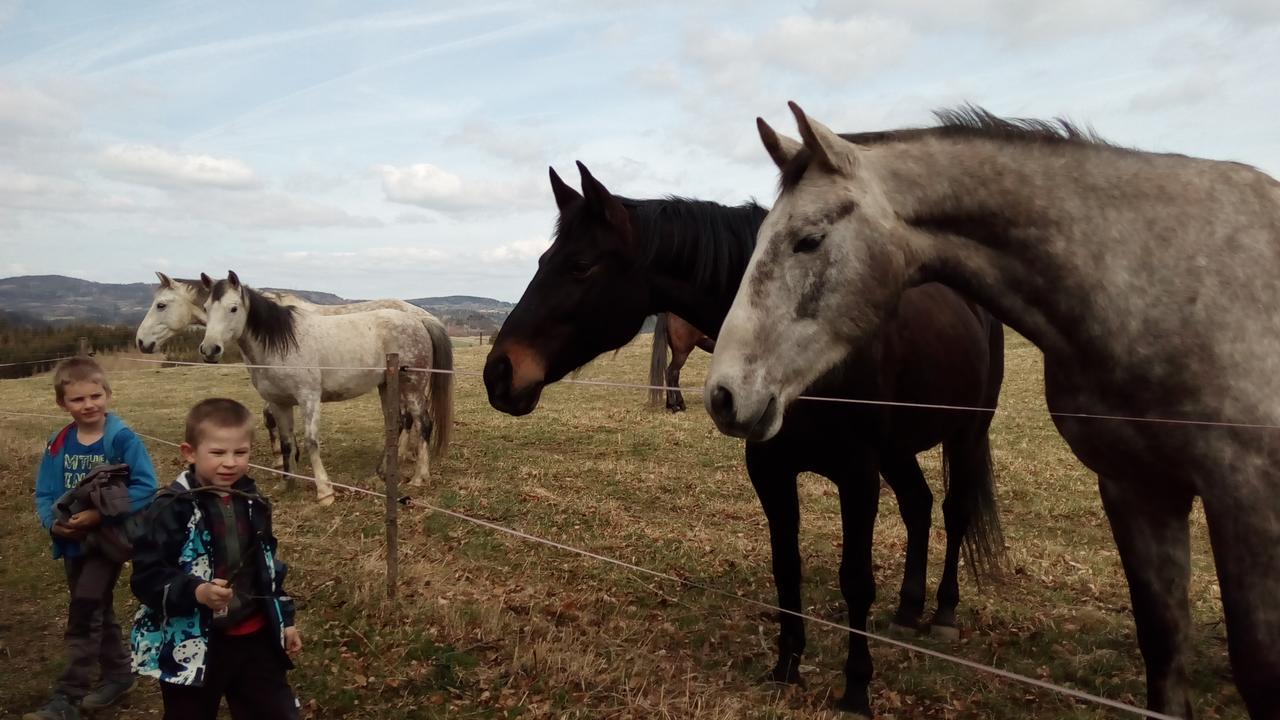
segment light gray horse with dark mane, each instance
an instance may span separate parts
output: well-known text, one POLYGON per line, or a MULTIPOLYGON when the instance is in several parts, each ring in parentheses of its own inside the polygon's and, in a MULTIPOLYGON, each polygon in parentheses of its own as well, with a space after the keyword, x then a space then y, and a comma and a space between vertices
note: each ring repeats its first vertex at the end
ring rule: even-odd
POLYGON ((206 332, 199 349, 206 362, 218 362, 226 348, 236 343, 247 363, 252 384, 268 404, 283 437, 292 437, 293 407, 300 407, 319 503, 332 504, 333 490, 320 456, 319 427, 321 403, 353 399, 376 389, 385 397, 387 387, 382 367, 387 353, 398 353, 403 364, 419 370, 403 374, 399 384, 402 412, 401 451, 415 443, 417 463, 409 484, 420 485, 428 478, 430 454, 443 457, 453 433, 453 357, 451 341, 439 320, 429 315, 424 317, 389 308, 334 315, 322 315, 281 303, 242 284, 234 271, 215 283, 202 275, 208 286, 206 332))
POLYGON ((1203 500, 1224 606, 1233 674, 1252 718, 1280 719, 1280 311, 1280 183, 1250 166, 1113 147, 1064 123, 1002 120, 975 108, 941 114, 940 127, 839 137, 792 105, 804 143, 781 136, 758 120, 763 144, 782 172, 780 197, 762 226, 755 252, 718 341, 707 383, 706 404, 722 431, 761 440, 778 432, 784 409, 808 383, 871 335, 896 306, 905 288, 936 280, 957 288, 1034 342, 1045 354, 1046 395, 1059 430, 1079 458, 1098 474, 1102 500, 1126 571, 1148 683, 1149 708, 1189 718, 1189 514, 1196 495, 1203 500), (1138 421, 1080 415, 1137 417, 1138 421))

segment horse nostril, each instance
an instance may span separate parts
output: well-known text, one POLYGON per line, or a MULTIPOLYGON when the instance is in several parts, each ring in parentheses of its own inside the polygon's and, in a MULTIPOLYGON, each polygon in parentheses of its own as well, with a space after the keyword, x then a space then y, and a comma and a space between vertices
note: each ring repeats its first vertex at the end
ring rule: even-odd
POLYGON ((495 371, 503 387, 508 390, 511 388, 513 376, 513 366, 509 357, 504 355, 497 360, 495 364, 495 371))
POLYGON ((513 376, 513 366, 508 356, 504 354, 493 358, 486 364, 484 375, 485 383, 490 392, 496 393, 501 396, 506 396, 510 394, 513 376))
POLYGON ((722 385, 717 384, 713 389, 710 396, 712 412, 716 415, 723 418, 732 418, 734 411, 734 401, 732 392, 722 385))

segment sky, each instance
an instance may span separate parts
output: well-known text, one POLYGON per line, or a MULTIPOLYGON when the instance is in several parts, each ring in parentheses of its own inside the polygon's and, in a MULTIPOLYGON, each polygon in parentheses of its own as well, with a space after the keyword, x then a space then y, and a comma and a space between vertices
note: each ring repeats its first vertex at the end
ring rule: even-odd
POLYGON ((0 275, 63 274, 104 282, 154 282, 154 270, 181 277, 234 270, 250 285, 324 290, 351 298, 475 295, 518 300, 551 236, 556 215, 547 175, 549 165, 576 186, 578 159, 615 193, 640 198, 672 194, 736 204, 753 198, 767 206, 774 196, 775 170, 757 139, 755 116, 794 136, 788 99, 839 132, 928 124, 933 110, 971 101, 1001 115, 1070 118, 1123 145, 1245 162, 1280 178, 1280 3, 1275 0, 826 0, 748 3, 719 0, 596 0, 428 2, 100 2, 0 0, 0 275))

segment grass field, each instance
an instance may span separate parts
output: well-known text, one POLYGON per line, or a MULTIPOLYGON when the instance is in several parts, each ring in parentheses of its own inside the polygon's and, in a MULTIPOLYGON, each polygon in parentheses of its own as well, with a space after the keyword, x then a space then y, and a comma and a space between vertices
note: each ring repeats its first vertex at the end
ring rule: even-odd
MULTIPOLYGON (((774 660, 775 622, 759 608, 518 540, 419 508, 402 511, 400 602, 385 602, 382 502, 345 493, 332 508, 316 508, 304 488, 289 492, 273 477, 259 477, 277 505, 276 522, 307 646, 291 679, 310 717, 393 718, 608 717, 827 718, 840 681, 846 640, 834 630, 810 626, 806 689, 758 683, 774 660)), ((433 485, 410 492, 435 504, 637 564, 773 603, 766 524, 742 468, 740 443, 718 434, 693 396, 689 412, 674 416, 645 406, 645 392, 563 384, 549 389, 535 414, 513 419, 490 409, 478 377, 458 380, 458 425, 452 454, 433 468, 433 485)), ((993 437, 999 496, 1010 561, 1006 579, 979 589, 964 575, 960 613, 964 634, 954 646, 919 637, 918 643, 1141 706, 1144 682, 1123 578, 1091 475, 1069 454, 1044 413, 1039 352, 1022 340, 1010 340, 1007 379, 993 437)), ((0 416, 0 706, 0 717, 15 717, 42 702, 58 669, 66 593, 31 509, 33 467, 55 420, 0 416)), ((881 718, 1095 718, 1121 715, 875 643, 874 705, 881 718)), ((141 433, 177 439, 186 407, 210 395, 232 396, 261 408, 242 368, 141 368, 114 371, 115 409, 141 433)), ((1230 681, 1219 598, 1200 509, 1193 517, 1195 652, 1191 662, 1199 718, 1244 718, 1243 707, 1230 681)), ((835 488, 818 476, 801 480, 807 613, 844 621, 836 574, 841 540, 835 488)), ((374 471, 383 443, 377 396, 323 407, 325 463, 336 481, 378 489, 374 471)), ((872 629, 886 627, 901 577, 905 536, 891 492, 884 492, 875 550, 878 596, 872 629)), ((56 413, 47 377, 0 381, 0 410, 56 413)), ((639 383, 646 377, 648 349, 638 343, 588 366, 581 377, 639 383)), ((147 680, 128 706, 105 717, 158 717, 158 691, 147 680)), ((943 538, 940 508, 936 507, 929 583, 936 589, 943 538)), ((181 470, 173 448, 150 445, 163 480, 181 470)), ((458 368, 478 371, 489 347, 458 347, 458 368)), ((697 354, 684 374, 685 387, 699 388, 710 356, 697 354)), ((931 451, 921 458, 940 498, 938 455, 931 451)), ((136 604, 126 589, 116 595, 124 618, 136 604)), ((271 462, 261 432, 257 462, 271 462)))

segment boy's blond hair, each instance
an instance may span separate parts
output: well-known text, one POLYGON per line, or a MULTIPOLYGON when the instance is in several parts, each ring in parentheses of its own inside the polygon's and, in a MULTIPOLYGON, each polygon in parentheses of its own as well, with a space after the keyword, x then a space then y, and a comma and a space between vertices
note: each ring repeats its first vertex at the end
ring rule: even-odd
POLYGON ((185 427, 184 439, 187 444, 193 447, 198 447, 203 429, 209 426, 221 428, 243 428, 252 435, 254 427, 253 416, 247 407, 236 400, 225 398, 210 398, 201 401, 191 408, 187 415, 185 427))
POLYGON ((68 385, 78 382, 94 382, 100 385, 107 394, 111 394, 110 384, 102 367, 91 357, 78 356, 63 360, 55 368, 53 372, 53 382, 56 400, 60 406, 65 400, 65 390, 68 385))

